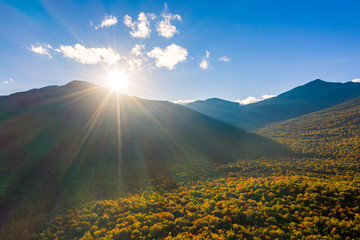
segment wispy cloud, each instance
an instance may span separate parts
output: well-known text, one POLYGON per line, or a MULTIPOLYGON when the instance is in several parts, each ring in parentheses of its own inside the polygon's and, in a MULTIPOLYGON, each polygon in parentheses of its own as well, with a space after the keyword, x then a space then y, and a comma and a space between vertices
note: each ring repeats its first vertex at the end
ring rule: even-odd
POLYGON ((268 95, 266 94, 262 96, 264 98, 262 99, 267 99, 272 98, 278 96, 276 95, 268 95))
POLYGON ((159 35, 164 37, 166 38, 170 38, 174 36, 175 34, 179 33, 178 29, 173 25, 171 23, 172 19, 173 20, 183 21, 182 20, 180 16, 181 15, 168 13, 168 8, 166 2, 165 5, 164 10, 161 16, 164 19, 157 23, 157 27, 156 29, 159 35))
POLYGON ((251 96, 248 97, 244 99, 240 100, 235 100, 235 102, 237 102, 242 105, 247 105, 253 103, 254 103, 267 99, 272 98, 278 96, 276 95, 270 95, 266 94, 262 96, 262 99, 259 99, 255 97, 251 96))
POLYGON ((360 83, 360 79, 358 78, 354 79, 353 78, 352 82, 359 83, 360 83))
POLYGON ((210 54, 210 53, 207 49, 206 51, 206 58, 209 58, 210 54))
POLYGON ((124 18, 124 24, 131 29, 130 34, 132 37, 141 38, 145 38, 149 37, 151 32, 149 19, 153 20, 157 17, 153 14, 146 14, 142 12, 138 15, 138 19, 137 21, 133 21, 131 17, 127 14, 124 18))
POLYGON ((159 68, 163 67, 167 68, 171 71, 175 66, 175 65, 186 60, 188 53, 187 49, 186 49, 175 44, 171 44, 164 49, 162 49, 158 47, 152 48, 154 49, 147 53, 147 56, 155 59, 156 66, 159 68))
POLYGON ((52 49, 52 46, 50 44, 42 43, 36 43, 36 45, 31 45, 28 49, 33 52, 41 55, 46 55, 50 58, 52 58, 51 54, 49 53, 49 49, 52 49))
POLYGON ((80 44, 76 44, 73 46, 67 46, 61 45, 59 50, 58 48, 57 51, 62 53, 67 57, 75 60, 83 64, 91 64, 104 63, 110 65, 116 64, 120 59, 120 55, 114 50, 111 48, 87 48, 83 46, 80 44))
POLYGON ((173 101, 173 103, 177 104, 184 105, 188 104, 192 102, 195 102, 197 100, 176 100, 178 101, 173 101))
POLYGON ((220 57, 219 60, 220 61, 228 62, 232 60, 226 56, 222 56, 224 57, 220 57))
MULTIPOLYGON (((113 25, 116 25, 118 21, 116 17, 111 15, 106 15, 102 21, 101 24, 98 25, 94 27, 96 30, 100 28, 107 27, 109 27, 113 25)), ((93 25, 92 21, 91 24, 93 25)))
POLYGON ((5 84, 15 83, 13 79, 14 78, 9 78, 9 79, 2 82, 2 84, 4 84, 7 85, 5 84))
POLYGON ((206 51, 206 55, 207 56, 203 57, 202 61, 201 61, 199 66, 201 67, 199 68, 206 69, 204 70, 208 69, 209 65, 209 61, 208 61, 210 54, 210 53, 207 49, 206 51))

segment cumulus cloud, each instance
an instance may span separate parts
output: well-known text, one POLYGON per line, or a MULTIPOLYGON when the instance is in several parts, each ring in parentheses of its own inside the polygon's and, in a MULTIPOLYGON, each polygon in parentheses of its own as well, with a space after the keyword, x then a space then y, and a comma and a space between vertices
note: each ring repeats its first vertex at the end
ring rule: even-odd
POLYGON ((127 63, 129 71, 133 71, 137 69, 140 70, 142 69, 143 61, 143 59, 139 58, 131 58, 127 60, 127 63))
POLYGON ((184 105, 188 104, 192 102, 195 102, 197 100, 176 100, 178 101, 173 101, 173 103, 177 104, 184 105))
POLYGON ((166 2, 165 5, 164 10, 161 16, 164 19, 157 23, 157 25, 156 29, 159 35, 164 37, 166 38, 170 38, 174 36, 175 34, 179 33, 178 29, 173 25, 171 23, 172 20, 175 20, 182 21, 180 15, 176 14, 166 13, 168 12, 168 8, 166 2))
POLYGON ((228 62, 232 60, 226 56, 222 56, 224 57, 220 57, 219 60, 220 61, 228 62))
POLYGON ((208 69, 208 62, 205 60, 204 60, 200 62, 200 68, 204 69, 208 69))
POLYGON ((111 65, 115 64, 120 60, 120 56, 116 51, 111 48, 87 48, 83 46, 80 44, 76 44, 73 46, 65 46, 61 45, 59 50, 58 48, 57 51, 62 53, 67 57, 75 60, 83 64, 90 64, 105 63, 109 65, 111 65))
POLYGON ((175 65, 186 60, 188 53, 187 49, 186 49, 175 44, 171 44, 164 49, 162 49, 158 47, 152 48, 154 49, 147 53, 147 56, 155 59, 156 66, 159 68, 163 67, 167 68, 171 71, 175 66, 175 65))
POLYGON ((52 49, 52 46, 49 44, 42 43, 38 43, 35 45, 31 45, 28 49, 33 52, 41 55, 46 55, 50 58, 52 58, 52 57, 49 52, 49 49, 52 49))
MULTIPOLYGON (((100 28, 107 27, 109 27, 118 23, 116 22, 118 21, 116 17, 111 15, 107 16, 107 14, 102 21, 101 24, 98 25, 94 27, 96 30, 100 28)), ((94 25, 92 24, 94 23, 90 22, 92 26, 94 25)))
POLYGON ((360 79, 358 78, 354 79, 353 78, 352 82, 359 83, 360 83, 360 79))
POLYGON ((235 102, 237 102, 242 105, 245 105, 258 102, 262 100, 260 99, 258 99, 252 96, 250 96, 246 98, 241 100, 237 99, 239 100, 235 100, 235 102))
POLYGON ((259 99, 252 96, 250 96, 244 99, 240 100, 235 100, 235 102, 237 102, 242 105, 245 105, 258 102, 266 99, 272 98, 278 96, 276 95, 270 95, 266 94, 262 96, 262 99, 259 99))
POLYGON ((206 51, 206 55, 207 56, 203 57, 202 61, 201 61, 199 66, 201 67, 199 68, 206 69, 204 70, 208 69, 209 65, 209 61, 208 61, 210 54, 210 53, 207 49, 206 51))
POLYGON ((127 59, 126 62, 130 71, 133 71, 137 69, 140 70, 142 69, 142 66, 145 61, 147 61, 147 59, 144 55, 143 51, 145 47, 145 45, 136 44, 132 49, 130 53, 130 56, 125 59, 127 59))
POLYGON ((141 56, 143 55, 142 51, 145 47, 145 45, 136 44, 132 49, 131 54, 135 56, 141 56))
POLYGON ((130 34, 132 37, 141 38, 145 38, 149 37, 151 32, 149 19, 154 20, 156 15, 152 14, 146 14, 142 12, 138 15, 138 19, 137 21, 133 21, 131 17, 127 14, 124 18, 124 24, 131 29, 130 34))

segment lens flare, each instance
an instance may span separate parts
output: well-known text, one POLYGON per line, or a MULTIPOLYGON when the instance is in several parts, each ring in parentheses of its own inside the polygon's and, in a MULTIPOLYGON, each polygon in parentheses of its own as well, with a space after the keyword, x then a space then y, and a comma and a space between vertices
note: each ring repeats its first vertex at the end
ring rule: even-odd
POLYGON ((115 91, 120 92, 126 89, 127 84, 127 80, 126 75, 122 72, 113 72, 109 74, 108 79, 108 84, 107 84, 109 88, 115 91))

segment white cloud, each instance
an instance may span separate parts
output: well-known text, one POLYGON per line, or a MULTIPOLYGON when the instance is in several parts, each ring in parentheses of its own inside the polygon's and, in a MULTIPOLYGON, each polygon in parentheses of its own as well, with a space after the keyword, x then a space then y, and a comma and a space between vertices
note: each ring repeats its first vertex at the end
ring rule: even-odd
MULTIPOLYGON (((118 23, 116 22, 118 21, 116 17, 111 15, 107 16, 105 16, 101 23, 97 26, 95 26, 95 28, 96 30, 100 28, 107 27, 109 27, 118 23)), ((91 26, 93 26, 93 24, 94 23, 90 22, 91 26)))
POLYGON ((164 11, 161 16, 164 17, 162 18, 164 19, 157 23, 157 27, 156 30, 157 30, 159 35, 165 37, 165 38, 169 38, 173 37, 176 33, 180 33, 179 32, 175 26, 171 24, 171 20, 175 20, 182 21, 180 15, 176 14, 167 13, 168 10, 166 2, 165 4, 164 11))
POLYGON ((210 53, 207 49, 206 51, 206 55, 207 56, 203 57, 202 62, 201 60, 199 67, 200 65, 200 68, 204 69, 208 69, 209 65, 209 63, 208 58, 209 60, 210 53))
POLYGON ((245 105, 258 102, 262 100, 260 99, 258 99, 252 96, 250 96, 242 100, 235 100, 235 102, 237 102, 242 105, 245 105))
POLYGON ((262 99, 259 99, 252 96, 250 96, 244 99, 240 100, 235 100, 235 102, 237 102, 242 105, 245 105, 258 102, 264 100, 278 96, 276 95, 270 95, 266 94, 262 96, 262 99))
POLYGON ((187 57, 188 53, 187 49, 181 47, 175 44, 171 44, 164 49, 162 49, 158 47, 152 48, 154 49, 147 53, 147 56, 155 59, 156 65, 158 68, 165 67, 171 70, 174 68, 177 63, 185 61, 187 57))
POLYGON ((136 44, 132 49, 128 58, 127 56, 127 60, 126 62, 130 71, 133 71, 137 69, 140 70, 142 69, 142 66, 145 61, 147 61, 147 59, 144 55, 143 51, 145 47, 145 45, 136 44))
POLYGON ((192 102, 195 102, 197 100, 176 100, 178 101, 173 101, 173 103, 177 104, 184 105, 188 104, 192 102))
POLYGON ((201 62, 200 63, 200 68, 204 69, 208 69, 208 63, 205 59, 201 62))
POLYGON ((124 24, 131 29, 130 34, 133 37, 141 38, 145 38, 149 37, 151 32, 150 25, 148 18, 148 16, 150 20, 156 19, 154 14, 146 14, 142 12, 141 12, 138 17, 138 20, 136 21, 132 21, 132 18, 128 15, 127 14, 124 18, 124 24))
POLYGON ((65 56, 75 60, 83 64, 90 64, 105 63, 109 65, 111 65, 115 64, 120 60, 120 56, 116 51, 111 48, 87 48, 83 46, 80 44, 76 44, 73 46, 65 46, 61 45, 59 49, 55 50, 64 54, 64 56, 65 56))
POLYGON ((232 60, 226 56, 222 56, 224 57, 220 57, 219 60, 220 61, 228 62, 232 60))
POLYGON ((268 95, 266 94, 262 96, 264 98, 262 99, 267 99, 272 98, 278 96, 276 95, 268 95))
POLYGON ((53 48, 52 47, 50 44, 41 43, 37 43, 35 47, 35 45, 31 45, 28 49, 33 52, 41 55, 46 55, 50 58, 52 58, 52 57, 49 52, 48 50, 53 48))
POLYGON ((210 54, 210 53, 207 49, 206 51, 206 58, 209 58, 210 54))
POLYGON ((358 78, 354 79, 353 78, 352 82, 359 83, 360 83, 360 79, 358 78))
POLYGON ((145 47, 145 45, 136 44, 132 49, 131 54, 135 56, 141 56, 143 55, 142 51, 145 47))
POLYGON ((137 69, 141 70, 142 68, 143 63, 143 59, 139 58, 132 58, 127 60, 128 68, 131 71, 133 71, 137 69))
POLYGON ((6 80, 1 83, 5 84, 14 83, 14 82, 13 78, 9 78, 9 80, 6 80))

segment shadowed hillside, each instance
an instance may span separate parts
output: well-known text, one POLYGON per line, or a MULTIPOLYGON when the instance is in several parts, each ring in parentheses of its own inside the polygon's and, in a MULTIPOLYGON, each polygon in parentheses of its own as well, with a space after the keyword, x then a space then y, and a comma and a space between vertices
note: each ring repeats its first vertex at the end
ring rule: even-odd
POLYGON ((347 159, 348 161, 353 160, 359 161, 360 157, 360 97, 330 108, 286 121, 270 125, 256 131, 258 133, 265 136, 270 137, 288 146, 295 151, 301 153, 314 154, 327 157, 347 159))
POLYGON ((229 124, 236 127, 248 130, 252 130, 260 128, 267 124, 274 122, 281 121, 300 116, 339 104, 350 99, 360 96, 360 84, 351 82, 343 83, 333 83, 320 80, 315 80, 302 86, 297 87, 291 90, 281 94, 276 97, 264 100, 260 102, 242 106, 237 103, 225 101, 220 99, 211 99, 204 101, 198 101, 187 104, 186 106, 201 113, 229 124))
POLYGON ((205 176, 214 165, 243 159, 277 154, 283 150, 280 146, 272 141, 254 134, 241 131, 184 107, 167 102, 145 100, 118 94, 107 89, 84 82, 75 81, 63 86, 53 86, 14 94, 0 99, 0 170, 1 182, 0 203, 2 224, 7 224, 9 216, 15 221, 11 225, 13 229, 23 229, 29 218, 33 218, 32 223, 36 222, 35 213, 56 211, 60 206, 71 206, 94 199, 108 198, 127 192, 135 192, 148 185, 169 189, 176 187, 178 180, 187 177, 205 176))

